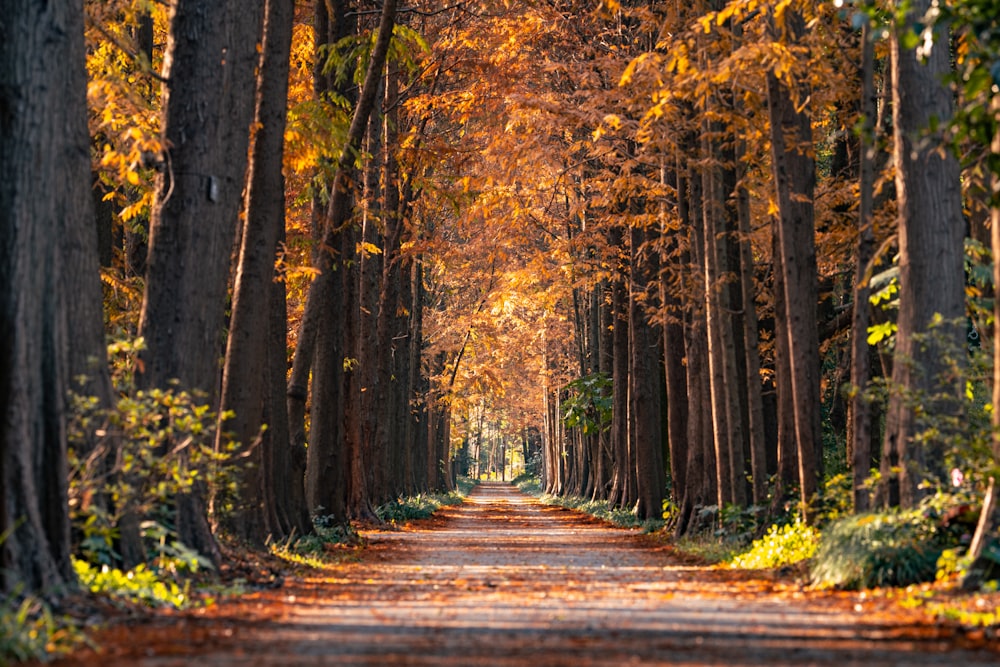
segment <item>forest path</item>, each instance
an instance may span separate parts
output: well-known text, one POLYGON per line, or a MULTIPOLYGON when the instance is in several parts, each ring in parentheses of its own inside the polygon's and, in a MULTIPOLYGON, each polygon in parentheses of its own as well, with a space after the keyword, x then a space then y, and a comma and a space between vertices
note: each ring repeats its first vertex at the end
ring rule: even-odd
POLYGON ((281 589, 256 593, 222 603, 204 616, 184 616, 147 627, 112 629, 104 638, 115 646, 103 655, 59 664, 171 666, 190 665, 471 665, 588 667, 600 665, 837 665, 858 664, 909 665, 996 665, 1000 654, 956 648, 950 634, 903 612, 856 609, 857 596, 815 594, 748 574, 681 565, 651 539, 633 532, 612 528, 576 512, 546 506, 506 485, 482 485, 460 506, 446 508, 434 519, 407 530, 373 532, 359 562, 341 565, 312 579, 289 580, 281 589))

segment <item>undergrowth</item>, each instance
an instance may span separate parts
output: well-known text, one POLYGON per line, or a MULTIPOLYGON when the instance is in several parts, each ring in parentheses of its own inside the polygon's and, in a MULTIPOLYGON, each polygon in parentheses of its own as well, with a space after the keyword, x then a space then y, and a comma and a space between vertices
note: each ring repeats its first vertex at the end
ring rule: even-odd
MULTIPOLYGON (((318 569, 356 557, 358 549, 363 549, 366 543, 364 537, 352 526, 338 522, 335 517, 320 514, 313 517, 314 533, 293 539, 269 544, 270 553, 282 560, 290 563, 318 569)), ((458 490, 444 494, 424 494, 398 499, 376 507, 375 512, 379 519, 387 524, 394 525, 410 521, 430 518, 437 510, 444 506, 460 504, 467 493, 474 485, 466 478, 458 478, 458 490)))
POLYGON ((125 571, 105 565, 95 566, 83 560, 73 559, 73 565, 81 585, 92 593, 118 599, 141 603, 151 607, 171 607, 179 609, 189 605, 192 601, 190 580, 185 580, 179 583, 162 572, 147 568, 144 564, 139 564, 133 570, 125 571))
POLYGON ((461 475, 456 476, 456 493, 463 497, 468 496, 478 483, 477 481, 467 476, 461 475))
POLYGON ((540 479, 536 476, 525 473, 514 478, 511 482, 523 492, 529 495, 538 497, 542 496, 543 492, 540 479))
POLYGON ((748 549, 732 558, 728 563, 733 567, 743 569, 766 569, 792 565, 813 558, 819 545, 820 534, 816 529, 801 522, 796 522, 781 526, 773 524, 766 534, 753 542, 748 549))
POLYGON ((54 614, 48 604, 37 597, 29 596, 19 600, 14 596, 0 602, 0 665, 16 662, 26 662, 32 660, 44 660, 69 653, 86 641, 85 636, 71 620, 54 614))
POLYGON ((843 518, 827 527, 813 562, 811 576, 815 584, 846 589, 860 589, 890 586, 905 586, 915 583, 935 580, 938 560, 944 550, 936 537, 934 524, 920 511, 862 514, 843 518))
POLYGON ((429 519, 441 506, 461 504, 463 496, 456 492, 451 492, 446 494, 421 494, 405 498, 399 498, 376 508, 376 514, 382 521, 392 524, 404 523, 411 520, 429 519))
POLYGON ((702 535, 693 535, 676 538, 672 543, 676 553, 703 563, 713 565, 727 562, 738 556, 740 548, 733 543, 702 535))

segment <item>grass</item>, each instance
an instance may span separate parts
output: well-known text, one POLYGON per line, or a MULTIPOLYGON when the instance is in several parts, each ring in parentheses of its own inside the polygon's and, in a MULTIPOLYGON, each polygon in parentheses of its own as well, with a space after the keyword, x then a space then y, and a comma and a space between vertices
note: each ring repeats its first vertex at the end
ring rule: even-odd
POLYGON ((0 603, 0 666, 15 662, 44 661, 58 656, 67 654, 86 642, 86 637, 70 619, 55 615, 43 600, 29 596, 17 601, 14 596, 0 603))
POLYGON ((882 587, 903 587, 916 583, 934 581, 936 574, 938 560, 944 550, 935 537, 934 526, 920 512, 873 513, 851 516, 835 522, 826 528, 812 566, 812 581, 818 585, 854 590, 882 587))
POLYGON ((421 494, 405 498, 400 498, 380 506, 376 508, 376 514, 382 521, 392 524, 404 523, 410 521, 430 518, 434 513, 443 506, 461 504, 463 497, 459 492, 451 492, 446 494, 421 494))
POLYGON ((710 565, 714 565, 728 562, 739 555, 741 550, 739 545, 729 540, 722 540, 714 536, 706 535, 692 535, 678 538, 670 542, 677 554, 685 558, 710 565))

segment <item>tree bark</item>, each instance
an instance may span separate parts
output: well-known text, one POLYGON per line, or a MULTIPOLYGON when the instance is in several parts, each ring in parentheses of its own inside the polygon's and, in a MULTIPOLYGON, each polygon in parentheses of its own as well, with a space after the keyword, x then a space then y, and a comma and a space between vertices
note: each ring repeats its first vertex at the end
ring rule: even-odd
MULTIPOLYGON (((808 505, 817 491, 822 462, 819 415, 819 350, 816 311, 818 296, 814 213, 815 163, 813 158, 811 121, 805 110, 798 109, 786 84, 770 72, 766 75, 772 151, 772 162, 779 213, 778 237, 785 302, 786 329, 775 334, 787 337, 791 376, 791 400, 794 410, 802 517, 809 518, 808 505)), ((801 17, 788 12, 785 20, 793 39, 798 39, 804 27, 801 17)))
MULTIPOLYGON (((353 250, 346 243, 343 232, 351 214, 349 203, 354 191, 354 161, 360 149, 374 107, 387 56, 395 19, 397 0, 387 0, 383 5, 374 47, 369 60, 368 68, 354 112, 344 147, 336 166, 320 251, 316 257, 316 268, 320 271, 309 290, 355 289, 347 286, 338 287, 336 283, 347 278, 343 275, 350 271, 336 271, 332 249, 353 250)), ((319 390, 319 382, 323 383, 326 391, 334 391, 338 384, 333 377, 320 378, 320 373, 335 374, 338 366, 343 367, 344 359, 335 349, 319 350, 321 340, 317 338, 316 363, 313 382, 313 423, 315 428, 317 409, 328 410, 331 406, 323 407, 325 397, 319 390), (319 358, 322 353, 326 360, 320 365, 319 358)), ((352 470, 349 481, 347 512, 368 517, 373 515, 367 499, 367 472, 359 475, 356 469, 358 448, 347 442, 347 464, 352 470)), ((343 313, 329 309, 321 301, 308 298, 303 320, 316 318, 317 333, 328 330, 343 313)), ((346 420, 355 415, 353 403, 357 398, 348 392, 344 406, 346 420)), ((344 329, 348 338, 343 349, 354 349, 354 328, 345 325, 344 329)), ((331 427, 341 418, 338 414, 329 414, 322 420, 331 427)), ((310 447, 331 434, 318 435, 310 433, 310 447)), ((345 425, 345 437, 351 438, 355 428, 345 425)), ((320 461, 319 466, 328 467, 330 462, 320 461)), ((345 302, 344 313, 351 308, 350 304, 345 302)), ((336 342, 328 339, 327 344, 336 342)))
POLYGON ((850 371, 851 395, 849 404, 848 453, 852 470, 854 512, 861 513, 870 510, 871 500, 867 482, 872 464, 871 438, 872 424, 872 409, 864 394, 871 380, 871 355, 867 339, 871 318, 871 311, 869 281, 875 241, 874 231, 875 131, 876 105, 874 85, 874 46, 871 22, 866 20, 861 36, 862 62, 860 74, 862 81, 861 112, 862 116, 859 169, 858 237, 855 255, 856 268, 851 331, 851 367, 850 371))
MULTIPOLYGON (((211 405, 217 393, 230 261, 245 178, 250 123, 253 115, 255 70, 258 60, 257 48, 263 3, 223 2, 207 5, 196 0, 174 1, 166 55, 163 131, 168 152, 166 172, 159 179, 151 224, 146 287, 139 329, 148 346, 142 354, 141 387, 166 387, 175 379, 183 389, 204 393, 211 405)), ((207 523, 203 499, 199 492, 177 498, 177 530, 180 541, 217 563, 221 556, 207 523)))
POLYGON ((799 476, 798 455, 795 434, 795 406, 793 400, 791 363, 788 336, 783 334, 788 330, 785 283, 780 246, 780 220, 776 215, 772 220, 773 293, 774 305, 774 385, 776 412, 776 472, 771 511, 771 515, 778 516, 786 513, 786 503, 790 501, 799 476))
POLYGON ((916 0, 907 14, 907 26, 898 26, 892 40, 894 153, 896 166, 900 283, 898 323, 882 465, 885 478, 892 478, 894 461, 899 471, 900 504, 914 508, 928 491, 922 483, 947 484, 943 443, 951 429, 941 418, 960 416, 961 379, 951 371, 964 366, 966 357, 964 287, 964 229, 959 163, 932 124, 946 125, 953 113, 953 96, 943 79, 951 70, 947 34, 939 35, 925 63, 918 60, 914 51, 903 47, 899 33, 909 28, 909 22, 921 20, 932 0, 916 0), (945 434, 916 443, 914 439, 932 425, 945 434), (918 411, 939 421, 918 416, 918 411), (940 325, 931 325, 939 317, 940 325))
POLYGON ((646 292, 656 273, 657 266, 653 249, 647 243, 650 234, 634 226, 631 230, 631 272, 629 303, 630 395, 629 415, 635 426, 633 443, 636 480, 634 513, 641 520, 661 518, 665 483, 665 473, 662 452, 662 422, 661 393, 662 375, 659 369, 660 338, 656 329, 648 320, 644 311, 646 292))
POLYGON ((220 414, 231 411, 234 415, 220 424, 219 449, 223 443, 222 432, 228 432, 243 448, 242 479, 233 516, 227 520, 237 536, 261 547, 267 537, 284 538, 281 526, 274 523, 276 504, 288 505, 288 498, 278 499, 275 491, 284 481, 275 475, 275 457, 288 457, 287 432, 277 432, 269 426, 265 432, 260 432, 271 393, 284 394, 285 377, 261 373, 272 353, 285 354, 285 340, 272 340, 271 328, 258 326, 261 313, 272 314, 271 299, 278 296, 273 288, 276 277, 275 262, 284 225, 285 194, 283 172, 284 135, 287 111, 289 60, 294 14, 293 0, 266 0, 264 35, 257 98, 255 139, 250 160, 245 212, 222 384, 220 414), (270 352, 269 345, 274 345, 280 349, 270 352))
MULTIPOLYGON (((612 394, 613 404, 610 436, 613 461, 613 481, 609 501, 612 506, 625 507, 630 506, 634 491, 630 483, 634 477, 634 467, 631 463, 629 449, 630 434, 629 423, 629 373, 628 296, 623 268, 611 279, 612 335, 612 394)), ((618 248, 623 242, 621 228, 616 226, 610 232, 609 246, 618 248)))
POLYGON ((6 4, 0 27, 0 193, 0 404, 4 413, 0 425, 0 583, 2 593, 50 593, 62 590, 76 582, 71 563, 66 481, 66 400, 75 366, 92 354, 99 364, 104 357, 103 339, 94 349, 93 331, 100 328, 100 311, 92 312, 94 302, 100 303, 97 248, 90 185, 89 139, 86 126, 86 83, 82 1, 40 3, 17 1, 6 4), (80 348, 70 354, 71 340, 80 348))

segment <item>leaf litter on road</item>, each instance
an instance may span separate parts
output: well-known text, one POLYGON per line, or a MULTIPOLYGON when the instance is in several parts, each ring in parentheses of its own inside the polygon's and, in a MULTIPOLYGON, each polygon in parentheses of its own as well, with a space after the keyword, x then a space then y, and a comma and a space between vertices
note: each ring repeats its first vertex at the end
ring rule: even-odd
POLYGON ((639 532, 614 528, 581 513, 542 504, 504 484, 483 484, 463 503, 397 530, 365 531, 365 547, 356 559, 322 569, 300 569, 277 586, 255 590, 202 609, 115 620, 96 635, 99 651, 88 650, 55 665, 323 665, 513 665, 586 667, 604 665, 996 664, 1000 659, 994 641, 931 620, 925 612, 900 605, 890 597, 815 590, 769 573, 700 566, 675 556, 669 546, 639 532))

